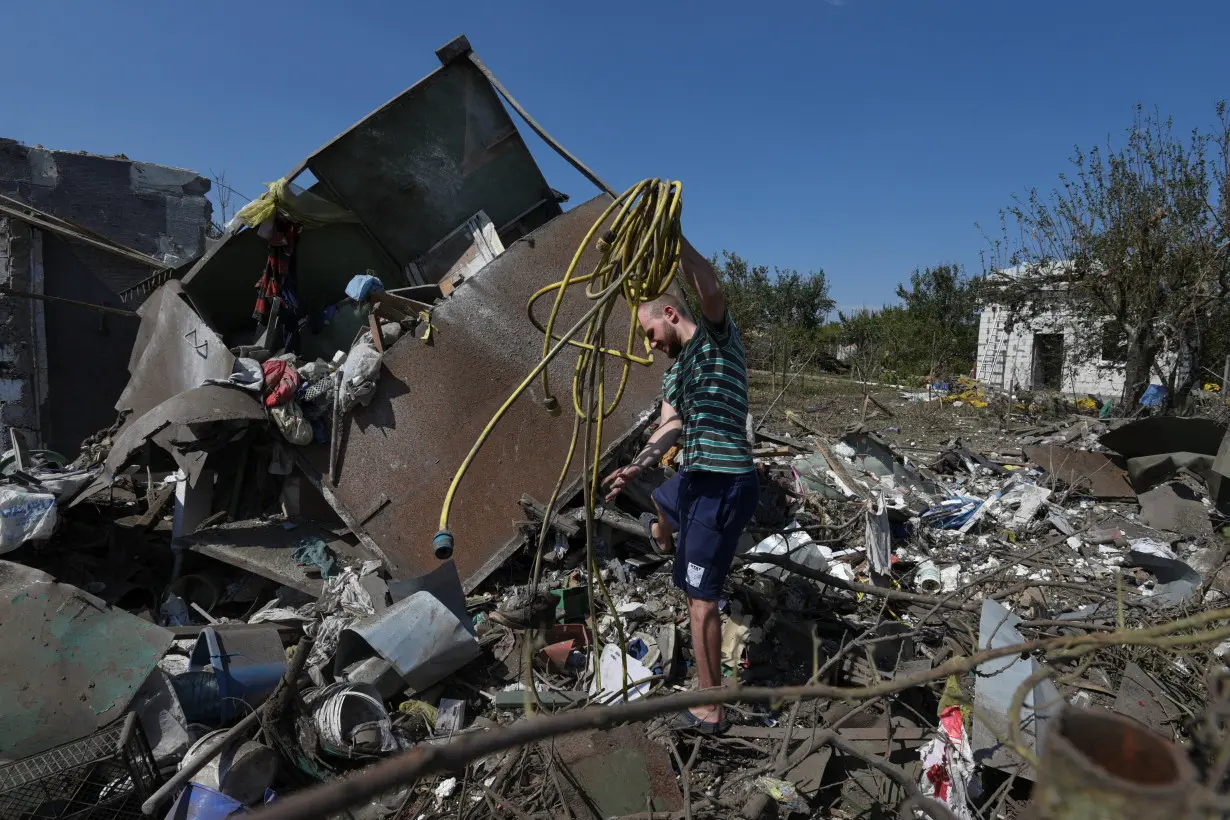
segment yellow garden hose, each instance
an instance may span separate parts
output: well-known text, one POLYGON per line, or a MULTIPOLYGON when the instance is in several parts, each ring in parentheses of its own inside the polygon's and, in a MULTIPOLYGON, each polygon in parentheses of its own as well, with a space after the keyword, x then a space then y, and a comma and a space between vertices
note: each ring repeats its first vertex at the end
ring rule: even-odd
MULTIPOLYGON (((613 200, 580 243, 562 279, 535 292, 527 303, 528 318, 544 335, 542 358, 493 415, 458 469, 444 498, 438 531, 433 540, 434 554, 442 560, 453 555, 453 535, 447 525, 457 487, 487 438, 515 400, 538 378, 542 379, 545 407, 556 415, 560 404, 551 391, 547 365, 568 345, 580 348, 573 381, 574 422, 570 444, 560 473, 544 511, 529 588, 531 600, 536 594, 552 514, 584 431, 582 481, 585 502, 588 586, 592 591, 596 587, 610 612, 617 610, 601 575, 596 557, 594 515, 600 484, 599 470, 602 451, 603 423, 620 404, 633 363, 648 367, 653 361, 648 339, 641 338, 644 355, 637 355, 638 305, 664 295, 674 279, 682 246, 681 220, 682 184, 649 178, 613 200), (582 284, 592 304, 579 321, 561 335, 554 330, 566 293, 582 284), (620 295, 630 311, 629 330, 622 350, 606 347, 605 327, 620 295), (615 395, 607 405, 605 367, 608 357, 621 361, 621 376, 615 395), (578 276, 579 261, 601 229, 602 234, 597 243, 601 258, 591 273, 578 276), (534 305, 550 292, 556 295, 545 326, 535 318, 534 305)), ((616 615, 615 624, 621 659, 623 697, 628 699, 627 640, 621 619, 616 615)), ((531 664, 526 664, 527 715, 533 710, 538 699, 531 664)), ((590 594, 590 623, 597 625, 597 600, 590 594)), ((602 690, 601 664, 595 666, 598 688, 602 690)), ((596 648, 601 656, 601 637, 595 629, 596 648)))
POLYGON ((526 306, 530 321, 544 333, 543 356, 491 418, 460 465, 446 493, 433 546, 436 557, 444 560, 453 554, 453 535, 448 526, 453 500, 463 478, 484 443, 516 399, 540 376, 548 409, 558 412, 558 400, 552 395, 547 369, 551 361, 568 345, 580 348, 573 383, 573 407, 578 419, 561 479, 547 507, 548 514, 574 456, 582 424, 595 427, 592 459, 586 458, 587 508, 592 512, 598 481, 602 421, 615 411, 624 393, 632 363, 648 366, 653 361, 648 342, 642 335, 643 356, 637 353, 637 305, 664 295, 674 279, 682 245, 681 221, 682 187, 680 182, 648 179, 636 184, 613 201, 587 232, 562 279, 535 292, 526 306), (585 284, 585 295, 593 303, 581 319, 561 335, 554 329, 567 291, 585 284), (622 295, 631 313, 629 331, 622 350, 605 347, 605 327, 616 301, 622 295), (613 222, 597 241, 601 259, 591 273, 577 276, 577 269, 584 252, 613 214, 613 222), (620 359, 622 370, 619 386, 609 405, 605 401, 605 358, 620 359), (553 291, 556 296, 547 322, 541 325, 532 312, 537 301, 553 291), (588 405, 596 399, 595 412, 588 405))

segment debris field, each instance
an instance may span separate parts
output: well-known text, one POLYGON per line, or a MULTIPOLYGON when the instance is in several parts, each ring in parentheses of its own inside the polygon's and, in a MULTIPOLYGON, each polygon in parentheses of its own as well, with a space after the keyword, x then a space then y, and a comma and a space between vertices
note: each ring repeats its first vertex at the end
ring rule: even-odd
MULTIPOLYGON (((972 818, 1063 817, 1053 806, 1095 804, 1144 817, 1214 816, 1224 810, 1229 738, 1230 567, 1224 530, 1230 503, 1230 439, 1225 401, 1210 391, 1189 418, 1048 396, 1003 395, 971 381, 919 392, 809 372, 784 383, 753 373, 751 423, 761 498, 720 600, 724 688, 698 694, 685 597, 643 523, 654 488, 679 468, 676 450, 611 504, 587 512, 579 467, 566 471, 557 504, 547 507, 573 423, 524 398, 473 464, 457 502, 456 555, 439 561, 430 544, 446 482, 492 413, 536 362, 542 338, 524 320, 525 299, 559 276, 609 198, 603 195, 563 213, 466 42, 441 48, 441 69, 304 162, 324 184, 301 190, 285 179, 247 208, 202 258, 145 297, 116 424, 89 437, 74 458, 34 447, 15 429, 0 468, 0 818, 323 816, 354 818, 972 818), (413 203, 404 184, 362 192, 380 129, 433 157, 417 118, 468 110, 502 117, 489 140, 457 148, 456 168, 478 181, 436 211, 435 233, 404 234, 413 203), (715 738, 671 730, 663 718, 708 696, 727 702, 732 728, 715 738), (297 798, 331 808, 303 814, 297 798)), ((654 429, 663 367, 636 368, 599 459, 606 473, 628 462, 654 429)), ((563 355, 550 370, 562 382, 577 362, 563 355)))

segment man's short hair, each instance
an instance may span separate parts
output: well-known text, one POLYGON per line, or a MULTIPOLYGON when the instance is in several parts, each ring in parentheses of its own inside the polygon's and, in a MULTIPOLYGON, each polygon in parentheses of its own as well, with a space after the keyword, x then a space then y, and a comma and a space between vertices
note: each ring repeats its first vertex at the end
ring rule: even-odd
POLYGON ((655 318, 662 316, 666 306, 671 307, 684 318, 691 319, 691 314, 686 304, 673 293, 668 292, 656 299, 648 302, 642 303, 641 307, 645 309, 650 317, 655 318))

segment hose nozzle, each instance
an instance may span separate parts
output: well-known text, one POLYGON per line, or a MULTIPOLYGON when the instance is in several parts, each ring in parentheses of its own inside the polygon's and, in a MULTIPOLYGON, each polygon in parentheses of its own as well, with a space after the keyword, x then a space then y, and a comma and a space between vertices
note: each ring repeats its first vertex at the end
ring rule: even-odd
POLYGON ((439 560, 446 560, 452 557, 454 546, 453 534, 450 530, 442 529, 436 533, 433 539, 433 550, 435 557, 439 560))

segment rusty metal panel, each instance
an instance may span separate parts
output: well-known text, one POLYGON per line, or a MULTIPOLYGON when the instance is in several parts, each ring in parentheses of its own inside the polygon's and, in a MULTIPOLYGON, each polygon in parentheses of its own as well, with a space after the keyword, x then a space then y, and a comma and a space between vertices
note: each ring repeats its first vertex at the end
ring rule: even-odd
POLYGON ((1025 455, 1033 463, 1072 486, 1079 486, 1096 498, 1107 500, 1135 500, 1136 494, 1127 480, 1125 471, 1103 454, 1048 445, 1024 448, 1025 455))
POLYGON ((575 817, 594 816, 610 817, 639 814, 648 808, 665 816, 682 811, 683 799, 666 748, 650 740, 639 725, 624 725, 612 729, 571 734, 554 741, 556 753, 571 776, 562 779, 562 795, 575 817))
POLYGON ((500 100, 484 76, 467 60, 442 66, 309 157, 304 163, 332 195, 360 218, 365 227, 401 266, 406 266, 479 211, 485 211, 498 230, 518 220, 529 220, 533 229, 561 212, 555 197, 500 100))
MULTIPOLYGON (((419 575, 437 565, 431 546, 443 497, 457 467, 486 423, 540 357, 542 337, 525 318, 525 302, 535 290, 561 278, 579 242, 610 200, 604 195, 574 209, 516 243, 459 288, 433 312, 433 344, 406 338, 387 351, 374 400, 347 420, 341 452, 337 498, 391 560, 395 576, 419 575)), ((565 412, 553 417, 542 408, 541 388, 536 384, 514 405, 476 458, 455 499, 451 526, 456 538, 455 562, 468 591, 495 569, 517 542, 513 521, 524 516, 518 500, 525 493, 545 502, 560 472, 572 430, 570 389, 577 356, 567 350, 552 364, 551 373, 565 412)), ((648 368, 635 366, 619 410, 606 422, 605 437, 609 444, 638 425, 659 395, 664 365, 660 361, 648 368)), ((627 333, 628 312, 617 308, 607 329, 611 338, 620 339, 627 333)), ((561 326, 566 329, 589 307, 581 296, 566 305, 561 326)), ((327 472, 328 448, 318 447, 310 454, 315 468, 327 472)), ((607 391, 612 396, 618 381, 618 367, 608 367, 607 391)), ((587 272, 597 260, 591 248, 581 262, 587 272)))

